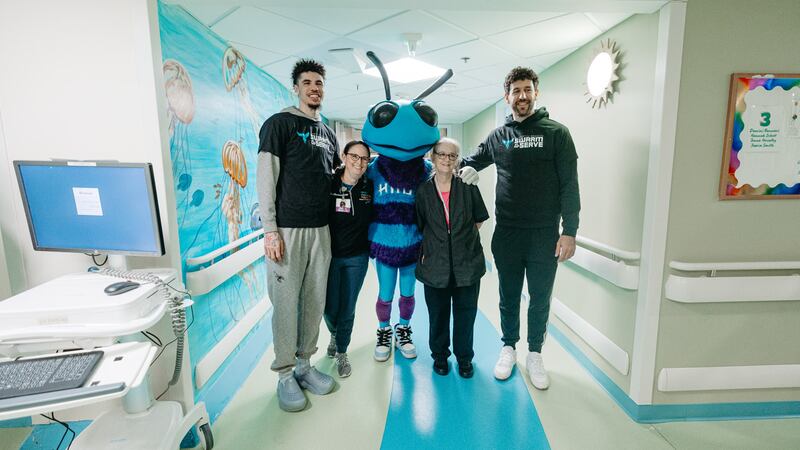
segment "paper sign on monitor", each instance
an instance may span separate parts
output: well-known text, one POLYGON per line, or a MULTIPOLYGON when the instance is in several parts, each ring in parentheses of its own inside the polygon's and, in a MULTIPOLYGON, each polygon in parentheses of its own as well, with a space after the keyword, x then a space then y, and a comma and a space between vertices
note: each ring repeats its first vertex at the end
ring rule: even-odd
POLYGON ((103 216, 102 205, 100 199, 99 190, 98 188, 72 187, 75 202, 77 214, 84 216, 103 216))

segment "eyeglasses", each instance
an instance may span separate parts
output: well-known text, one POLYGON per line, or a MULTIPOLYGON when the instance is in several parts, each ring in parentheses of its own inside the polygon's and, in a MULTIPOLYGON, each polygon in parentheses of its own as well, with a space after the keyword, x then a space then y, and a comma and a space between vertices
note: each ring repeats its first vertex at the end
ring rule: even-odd
POLYGON ((434 151, 434 154, 440 157, 446 158, 450 160, 450 161, 454 161, 458 159, 459 155, 456 153, 442 153, 434 151))
POLYGON ((370 162, 370 158, 369 156, 363 157, 352 153, 348 153, 346 156, 352 163, 356 163, 360 161, 364 164, 368 164, 370 162))

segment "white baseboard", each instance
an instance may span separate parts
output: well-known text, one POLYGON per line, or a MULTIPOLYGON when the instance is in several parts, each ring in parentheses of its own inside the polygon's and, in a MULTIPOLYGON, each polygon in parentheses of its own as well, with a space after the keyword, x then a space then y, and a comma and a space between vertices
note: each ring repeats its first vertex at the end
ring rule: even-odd
POLYGON ((614 368, 623 375, 627 375, 629 371, 629 354, 617 345, 588 322, 564 304, 554 297, 551 301, 551 309, 555 315, 614 368))
POLYGON ((738 302, 765 301, 800 301, 800 275, 772 276, 720 277, 688 277, 678 276, 673 274, 668 277, 665 287, 665 296, 670 300, 683 303, 738 302))
POLYGON ((659 373, 658 380, 658 391, 665 392, 725 390, 750 389, 783 388, 800 388, 800 364, 788 364, 786 365, 771 365, 681 368, 662 368, 659 373))

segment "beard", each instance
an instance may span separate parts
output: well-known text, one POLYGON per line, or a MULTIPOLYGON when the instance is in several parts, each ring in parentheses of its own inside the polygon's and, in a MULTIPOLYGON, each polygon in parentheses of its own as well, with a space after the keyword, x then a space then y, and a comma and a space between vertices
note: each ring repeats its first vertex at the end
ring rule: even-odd
POLYGON ((517 101, 512 107, 513 112, 520 117, 525 117, 531 114, 533 109, 533 102, 530 101, 522 102, 517 101))

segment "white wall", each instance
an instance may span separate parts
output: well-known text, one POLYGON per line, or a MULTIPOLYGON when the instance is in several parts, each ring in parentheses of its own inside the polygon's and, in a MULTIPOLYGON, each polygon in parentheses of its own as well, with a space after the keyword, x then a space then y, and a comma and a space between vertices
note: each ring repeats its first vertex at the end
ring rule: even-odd
MULTIPOLYGON (((640 251, 651 122, 650 106, 653 94, 658 18, 657 14, 637 14, 583 46, 540 74, 540 95, 536 105, 546 107, 553 118, 569 127, 579 156, 578 167, 582 207, 579 234, 625 250, 640 251), (592 109, 585 99, 585 74, 594 52, 600 45, 600 40, 613 39, 621 51, 621 80, 617 83, 618 91, 611 104, 601 109, 592 109)), ((636 302, 636 292, 621 289, 590 273, 571 264, 563 264, 559 267, 553 295, 630 355, 633 349, 636 302)), ((507 106, 504 99, 464 123, 465 153, 469 155, 506 114, 507 106)), ((582 351, 624 390, 628 391, 630 375, 622 375, 559 320, 551 317, 582 351)), ((485 169, 481 174, 480 187, 486 201, 493 203, 495 192, 495 173, 485 169)), ((487 254, 493 228, 491 222, 480 229, 487 254)))
POLYGON ((9 297, 11 294, 10 282, 8 276, 8 270, 5 258, 5 254, 3 242, 2 232, 0 229, 0 300, 2 300, 9 297))
MULTIPOLYGON (((180 267, 174 194, 169 155, 165 97, 163 91, 161 55, 156 0, 91 0, 69 1, 27 0, 0 3, 0 102, 0 221, 11 290, 16 293, 65 273, 85 270, 92 263, 89 257, 78 254, 33 251, 12 163, 20 159, 45 160, 51 158, 90 159, 114 159, 126 162, 149 162, 153 164, 167 256, 160 258, 128 258, 129 267, 180 267)), ((173 369, 174 349, 172 345, 151 371, 154 392, 161 393, 173 369)), ((68 420, 91 418, 102 406, 67 411, 62 417, 68 420)), ((167 398, 194 398, 187 371, 184 384, 170 392, 167 398)), ((157 334, 168 338, 170 333, 167 318, 155 328, 157 334)), ((0 244, 0 271, 4 271, 2 249, 0 244)), ((188 352, 183 367, 188 370, 188 352)), ((4 283, 0 278, 0 299, 4 283)))
MULTIPOLYGON (((800 259, 800 239, 798 235, 800 204, 798 200, 753 200, 719 201, 718 193, 730 75, 736 72, 800 73, 798 53, 800 4, 797 0, 761 0, 756 4, 745 0, 692 0, 687 3, 686 22, 670 205, 664 277, 669 276, 669 261, 706 262, 792 261, 800 259)), ((781 388, 696 392, 659 392, 655 384, 661 368, 800 364, 800 302, 759 302, 684 304, 661 298, 658 334, 658 350, 655 364, 654 403, 800 401, 800 389, 781 388)))
POLYGON ((4 61, 0 77, 0 127, 4 140, 0 172, 0 226, 5 239, 11 289, 15 293, 68 272, 83 270, 92 263, 88 257, 78 254, 33 251, 12 165, 12 160, 61 158, 78 159, 115 159, 128 162, 153 162, 167 249, 175 255, 174 262, 169 256, 158 260, 129 258, 131 266, 154 265, 179 267, 177 237, 173 236, 174 206, 169 166, 166 130, 159 123, 159 115, 165 111, 159 97, 161 64, 155 0, 79 1, 33 0, 0 3, 0 60, 4 61))

